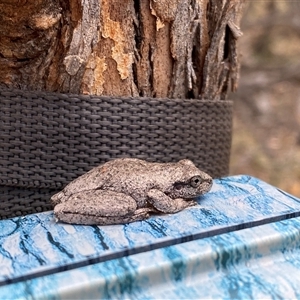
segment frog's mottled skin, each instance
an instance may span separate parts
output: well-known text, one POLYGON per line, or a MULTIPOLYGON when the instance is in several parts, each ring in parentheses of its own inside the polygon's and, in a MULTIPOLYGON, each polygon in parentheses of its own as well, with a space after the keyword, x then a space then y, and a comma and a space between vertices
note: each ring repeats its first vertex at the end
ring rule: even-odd
POLYGON ((148 218, 150 212, 174 213, 198 203, 190 199, 192 199, 209 191, 212 185, 212 178, 207 174, 201 171, 190 161, 185 159, 175 163, 152 163, 137 159, 129 158, 123 158, 110 161, 93 169, 71 182, 60 192, 52 196, 51 200, 54 205, 54 213, 57 219, 66 223, 98 225, 128 223, 133 221, 142 220, 148 218))

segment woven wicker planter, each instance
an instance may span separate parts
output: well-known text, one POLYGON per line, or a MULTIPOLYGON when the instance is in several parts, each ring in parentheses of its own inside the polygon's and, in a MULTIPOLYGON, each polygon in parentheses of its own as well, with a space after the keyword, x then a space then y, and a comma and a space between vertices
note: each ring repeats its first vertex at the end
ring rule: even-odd
POLYGON ((0 157, 0 193, 1 197, 0 208, 0 218, 26 214, 51 209, 49 199, 51 195, 75 178, 103 162, 118 157, 135 157, 153 161, 168 162, 186 158, 191 159, 197 166, 215 177, 227 175, 228 171, 231 141, 232 109, 232 101, 217 101, 141 98, 118 98, 21 91, 17 90, 0 90, 0 127, 1 132, 0 157))

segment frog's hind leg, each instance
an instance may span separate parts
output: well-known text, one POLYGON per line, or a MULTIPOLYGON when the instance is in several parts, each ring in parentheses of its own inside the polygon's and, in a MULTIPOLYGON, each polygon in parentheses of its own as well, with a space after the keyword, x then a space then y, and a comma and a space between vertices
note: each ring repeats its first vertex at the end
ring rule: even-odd
POLYGON ((136 210, 133 215, 126 217, 106 217, 99 219, 98 225, 118 224, 123 224, 130 223, 136 221, 140 221, 148 218, 149 216, 149 212, 153 211, 152 210, 152 209, 145 208, 141 208, 141 209, 136 210))
POLYGON ((146 208, 137 209, 136 201, 130 196, 112 191, 104 190, 94 190, 90 191, 86 191, 74 194, 69 197, 68 200, 58 204, 54 208, 54 214, 58 221, 74 224, 93 225, 123 224, 148 218, 150 209, 146 208))

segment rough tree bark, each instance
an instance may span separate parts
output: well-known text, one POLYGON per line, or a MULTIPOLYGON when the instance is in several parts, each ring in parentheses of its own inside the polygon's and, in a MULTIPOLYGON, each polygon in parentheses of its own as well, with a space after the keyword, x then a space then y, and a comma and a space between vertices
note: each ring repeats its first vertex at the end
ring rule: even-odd
POLYGON ((89 0, 0 0, 0 86, 28 89, 103 95, 214 99, 225 99, 229 89, 235 90, 237 86, 238 70, 237 40, 241 35, 239 24, 244 0, 89 0))

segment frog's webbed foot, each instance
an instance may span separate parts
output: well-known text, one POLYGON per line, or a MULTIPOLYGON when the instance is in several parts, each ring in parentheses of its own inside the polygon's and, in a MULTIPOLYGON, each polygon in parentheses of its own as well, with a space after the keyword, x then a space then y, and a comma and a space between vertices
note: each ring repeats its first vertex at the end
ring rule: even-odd
POLYGON ((185 200, 181 198, 172 199, 164 193, 159 190, 155 189, 151 189, 148 193, 148 199, 151 204, 158 210, 164 213, 175 213, 184 209, 188 207, 197 205, 197 202, 193 200, 185 200))
POLYGON ((65 195, 63 191, 61 191, 57 193, 53 195, 52 194, 51 201, 52 205, 54 206, 62 202, 62 199, 64 199, 65 195))
POLYGON ((145 219, 149 217, 150 208, 144 208, 138 209, 135 200, 131 197, 124 194, 106 190, 95 190, 91 191, 80 192, 69 197, 68 200, 58 204, 54 208, 54 214, 58 221, 74 224, 94 225, 122 224, 145 219))

